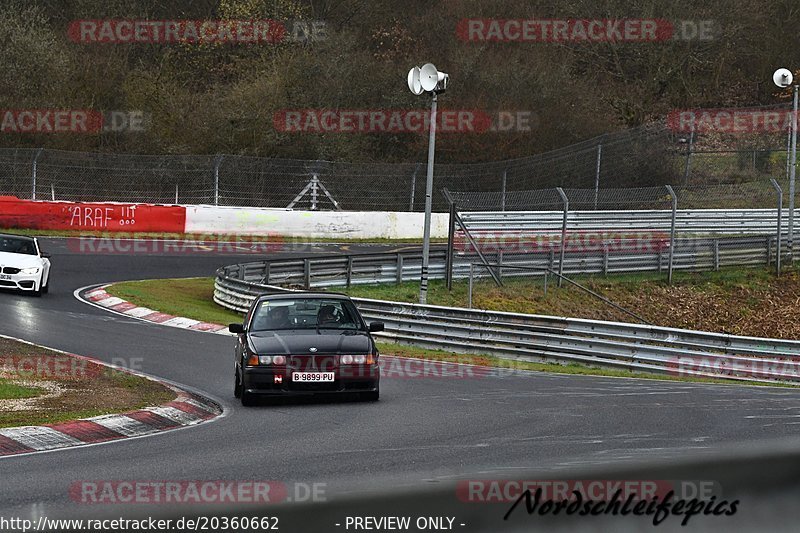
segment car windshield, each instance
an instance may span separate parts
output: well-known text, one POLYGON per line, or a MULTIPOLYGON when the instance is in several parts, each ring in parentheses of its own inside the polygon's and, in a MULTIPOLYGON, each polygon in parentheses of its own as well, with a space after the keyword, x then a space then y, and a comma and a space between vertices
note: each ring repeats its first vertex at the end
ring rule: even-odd
POLYGON ((36 248, 33 240, 9 236, 0 236, 0 252, 14 253, 30 255, 37 255, 36 248))
POLYGON ((292 329, 335 329, 354 330, 363 329, 363 324, 353 304, 349 300, 314 298, 287 300, 289 299, 265 300, 260 302, 254 312, 252 322, 251 331, 287 330, 292 329))

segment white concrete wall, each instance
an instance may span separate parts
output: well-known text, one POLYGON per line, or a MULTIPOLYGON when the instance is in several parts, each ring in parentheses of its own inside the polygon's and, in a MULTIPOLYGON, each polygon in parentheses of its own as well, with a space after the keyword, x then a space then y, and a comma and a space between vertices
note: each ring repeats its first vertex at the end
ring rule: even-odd
MULTIPOLYGON (((279 209, 204 206, 186 206, 186 233, 213 233, 294 236, 318 238, 422 238, 423 231, 424 213, 390 212, 316 211, 299 211, 279 209)), ((435 238, 447 238, 448 213, 433 213, 431 227, 431 236, 435 238)))

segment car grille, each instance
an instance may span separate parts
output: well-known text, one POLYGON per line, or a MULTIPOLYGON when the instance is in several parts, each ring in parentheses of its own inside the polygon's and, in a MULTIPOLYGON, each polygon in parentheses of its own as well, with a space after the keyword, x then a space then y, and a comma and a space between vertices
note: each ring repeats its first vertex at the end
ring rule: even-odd
POLYGON ((289 369, 296 371, 333 371, 337 368, 338 356, 330 355, 318 355, 314 356, 308 355, 293 355, 289 357, 289 369))
POLYGON ((2 269, 2 273, 7 274, 17 274, 19 273, 21 269, 13 267, 5 267, 2 269))

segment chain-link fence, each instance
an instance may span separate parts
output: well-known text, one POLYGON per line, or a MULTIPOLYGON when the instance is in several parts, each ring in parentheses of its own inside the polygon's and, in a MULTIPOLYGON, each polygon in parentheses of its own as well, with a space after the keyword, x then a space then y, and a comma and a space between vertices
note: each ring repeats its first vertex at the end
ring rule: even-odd
MULTIPOLYGON (((280 159, 225 155, 166 155, 156 156, 74 152, 46 149, 5 149, 0 149, 0 193, 26 198, 84 201, 107 201, 226 205, 285 208, 363 210, 418 211, 424 210, 426 170, 424 163, 355 163, 280 159)), ((668 120, 610 134, 533 156, 511 160, 469 164, 436 164, 434 177, 436 190, 494 192, 494 198, 534 205, 520 191, 539 190, 554 187, 601 190, 661 186, 665 184, 688 187, 714 184, 788 178, 789 147, 785 130, 747 133, 686 133, 668 120), (504 196, 503 192, 521 193, 504 196)), ((589 192, 579 200, 585 206, 604 202, 594 197, 600 192, 589 192)), ((446 199, 437 192, 434 196, 434 210, 446 211, 446 199)))
POLYGON ((466 261, 481 262, 492 277, 533 275, 531 270, 494 268, 490 265, 504 264, 539 268, 540 275, 549 270, 561 275, 607 274, 625 272, 662 272, 670 281, 675 270, 714 270, 727 266, 772 266, 779 272, 781 263, 791 259, 793 248, 789 232, 790 218, 782 184, 773 179, 738 184, 676 187, 667 186, 617 189, 571 189, 559 188, 527 191, 483 192, 445 191, 452 215, 448 252, 448 265, 466 261))

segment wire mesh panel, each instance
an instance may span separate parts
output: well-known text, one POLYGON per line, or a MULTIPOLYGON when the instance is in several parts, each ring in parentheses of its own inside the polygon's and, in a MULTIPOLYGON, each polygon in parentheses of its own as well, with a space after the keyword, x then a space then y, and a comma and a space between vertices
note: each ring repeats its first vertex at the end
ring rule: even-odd
POLYGON ((32 194, 32 164, 38 149, 0 149, 0 195, 10 195, 25 198, 29 198, 32 194))
POLYGON ((102 201, 160 203, 180 203, 193 204, 210 203, 213 199, 212 156, 152 156, 92 153, 43 150, 37 160, 36 199, 48 199, 78 201, 102 201))

